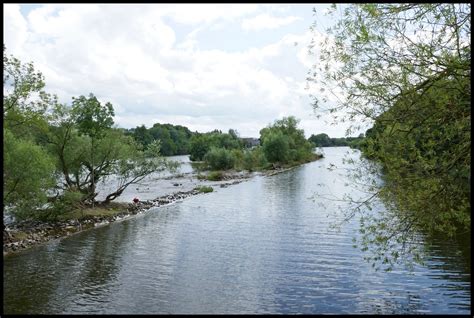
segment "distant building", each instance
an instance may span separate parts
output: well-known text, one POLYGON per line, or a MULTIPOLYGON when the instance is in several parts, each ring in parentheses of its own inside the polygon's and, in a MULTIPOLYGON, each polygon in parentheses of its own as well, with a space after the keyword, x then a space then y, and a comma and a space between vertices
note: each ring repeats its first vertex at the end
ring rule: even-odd
POLYGON ((252 148, 260 145, 260 140, 257 138, 241 138, 246 148, 252 148))

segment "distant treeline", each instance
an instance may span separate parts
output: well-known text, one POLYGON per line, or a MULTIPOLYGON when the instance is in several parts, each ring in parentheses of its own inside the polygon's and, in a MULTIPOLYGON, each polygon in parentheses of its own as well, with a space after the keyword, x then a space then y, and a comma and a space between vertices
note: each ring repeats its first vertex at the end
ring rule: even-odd
POLYGON ((237 131, 233 129, 229 129, 228 133, 224 133, 218 129, 206 133, 192 132, 186 127, 179 125, 165 124, 155 123, 152 127, 148 128, 143 125, 133 128, 124 130, 126 135, 132 136, 145 149, 156 140, 160 140, 160 154, 164 156, 183 155, 190 154, 192 159, 197 160, 201 160, 204 155, 209 149, 212 146, 220 147, 230 149, 247 148, 252 146, 252 141, 259 140, 255 138, 239 138, 237 131))
POLYGON ((357 137, 347 137, 335 138, 331 138, 325 133, 315 135, 311 135, 307 140, 311 142, 317 147, 329 147, 348 146, 358 148, 360 144, 364 138, 364 134, 361 134, 357 137))
POLYGON ((153 126, 147 129, 144 125, 139 126, 126 130, 126 134, 131 136, 146 149, 153 141, 160 140, 161 146, 160 151, 161 155, 166 156, 189 154, 189 145, 190 139, 195 133, 191 132, 188 128, 180 125, 165 124, 155 123, 153 126))
POLYGON ((317 157, 313 152, 313 146, 304 136, 304 131, 297 127, 299 120, 291 116, 274 122, 260 131, 260 138, 241 138, 236 130, 231 129, 226 133, 216 129, 207 133, 191 132, 188 128, 177 125, 156 123, 152 127, 147 129, 144 125, 124 131, 126 135, 133 137, 141 146, 145 150, 157 140, 160 144, 160 154, 164 156, 181 155, 190 154, 190 161, 202 161, 207 168, 214 170, 241 169, 250 170, 266 169, 277 166, 292 165, 313 160, 317 157))
MULTIPOLYGON (((245 148, 250 147, 249 140, 259 143, 257 138, 240 138, 234 129, 230 129, 228 133, 223 133, 218 130, 206 133, 192 132, 187 127, 179 125, 165 124, 155 123, 152 127, 148 128, 143 125, 133 128, 125 130, 125 134, 131 136, 146 149, 154 140, 160 140, 161 146, 160 151, 161 155, 167 156, 191 154, 194 160, 201 160, 211 146, 215 146, 230 149, 245 148)), ((359 148, 360 143, 364 138, 364 134, 361 134, 357 137, 350 137, 332 138, 324 133, 313 135, 307 139, 316 147, 332 147, 347 146, 359 148)))

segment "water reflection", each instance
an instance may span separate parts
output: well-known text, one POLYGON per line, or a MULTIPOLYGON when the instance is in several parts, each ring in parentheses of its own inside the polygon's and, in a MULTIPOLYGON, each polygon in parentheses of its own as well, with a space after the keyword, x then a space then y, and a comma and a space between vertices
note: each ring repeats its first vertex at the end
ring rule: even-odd
POLYGON ((189 198, 182 202, 152 210, 148 213, 122 222, 74 235, 69 238, 4 258, 4 307, 6 313, 156 314, 165 313, 192 314, 258 313, 355 314, 470 313, 470 273, 458 245, 431 244, 429 262, 424 266, 415 266, 413 273, 397 267, 390 273, 375 271, 363 258, 363 254, 352 246, 352 236, 357 236, 358 224, 350 221, 339 230, 328 227, 334 220, 343 217, 330 203, 327 211, 317 206, 317 202, 308 199, 322 181, 329 192, 340 195, 347 191, 345 176, 338 171, 326 169, 331 162, 341 167, 344 149, 326 150, 326 158, 271 177, 259 177, 228 188, 217 188, 215 192, 189 198))
POLYGON ((4 297, 4 307, 15 309, 11 312, 30 312, 39 313, 56 312, 61 313, 68 310, 68 302, 75 302, 79 307, 83 305, 80 300, 76 302, 77 295, 84 294, 88 295, 88 305, 98 303, 106 299, 108 290, 101 288, 109 285, 115 278, 119 265, 120 252, 130 238, 129 223, 118 223, 106 228, 102 228, 77 234, 69 239, 64 239, 30 251, 25 251, 12 258, 8 257, 4 259, 4 291, 11 290, 25 297, 4 297), (12 268, 10 264, 13 260, 24 263, 20 270, 12 268), (34 292, 34 302, 31 301, 32 292, 34 292))

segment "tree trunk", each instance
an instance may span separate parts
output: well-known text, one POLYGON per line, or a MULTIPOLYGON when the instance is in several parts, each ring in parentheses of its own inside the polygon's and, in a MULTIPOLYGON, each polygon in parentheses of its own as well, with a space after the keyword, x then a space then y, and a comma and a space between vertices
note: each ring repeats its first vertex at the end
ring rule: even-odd
POLYGON ((108 195, 107 196, 103 203, 106 204, 115 199, 122 194, 122 193, 125 189, 126 188, 122 188, 108 195))
POLYGON ((94 150, 94 139, 92 136, 91 145, 91 167, 92 165, 91 174, 91 179, 92 185, 91 183, 92 197, 92 208, 94 208, 95 194, 95 190, 94 169, 94 154, 93 156, 94 150))

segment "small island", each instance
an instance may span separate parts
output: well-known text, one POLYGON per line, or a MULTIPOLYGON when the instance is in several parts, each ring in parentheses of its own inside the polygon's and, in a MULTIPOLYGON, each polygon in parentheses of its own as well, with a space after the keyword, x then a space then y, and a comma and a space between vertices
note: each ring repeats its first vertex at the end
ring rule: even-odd
MULTIPOLYGON (((205 133, 193 132, 184 126, 157 123, 148 129, 144 125, 131 129, 113 127, 114 110, 111 103, 101 104, 94 95, 75 97, 71 106, 59 105, 51 109, 52 117, 40 117, 39 123, 46 127, 37 138, 37 142, 18 140, 10 130, 6 130, 6 147, 10 149, 6 158, 6 167, 26 173, 17 173, 7 185, 6 207, 8 217, 14 221, 4 225, 3 238, 4 255, 112 222, 121 220, 146 211, 153 207, 169 204, 197 194, 212 192, 215 186, 224 187, 241 182, 255 175, 272 175, 318 159, 324 155, 314 152, 314 144, 305 138, 304 130, 298 128, 299 120, 292 116, 280 119, 260 130, 260 138, 241 138, 236 130, 229 129, 228 134, 218 130, 205 133), (139 195, 129 202, 118 199, 131 185, 142 184, 150 176, 164 171, 171 173, 167 180, 174 188, 152 199, 140 200, 139 195), (168 156, 188 154, 193 166, 193 172, 186 175, 175 173, 180 163, 172 160, 168 156), (106 183, 113 184, 112 179, 118 182, 116 187, 106 193, 99 185, 106 183), (22 151, 29 151, 36 150, 28 161, 17 160, 20 155, 24 158, 22 151), (184 178, 188 180, 185 187, 180 187, 184 178)), ((13 123, 15 119, 7 115, 7 123, 13 123)), ((26 118, 27 114, 20 111, 15 114, 26 118)))

